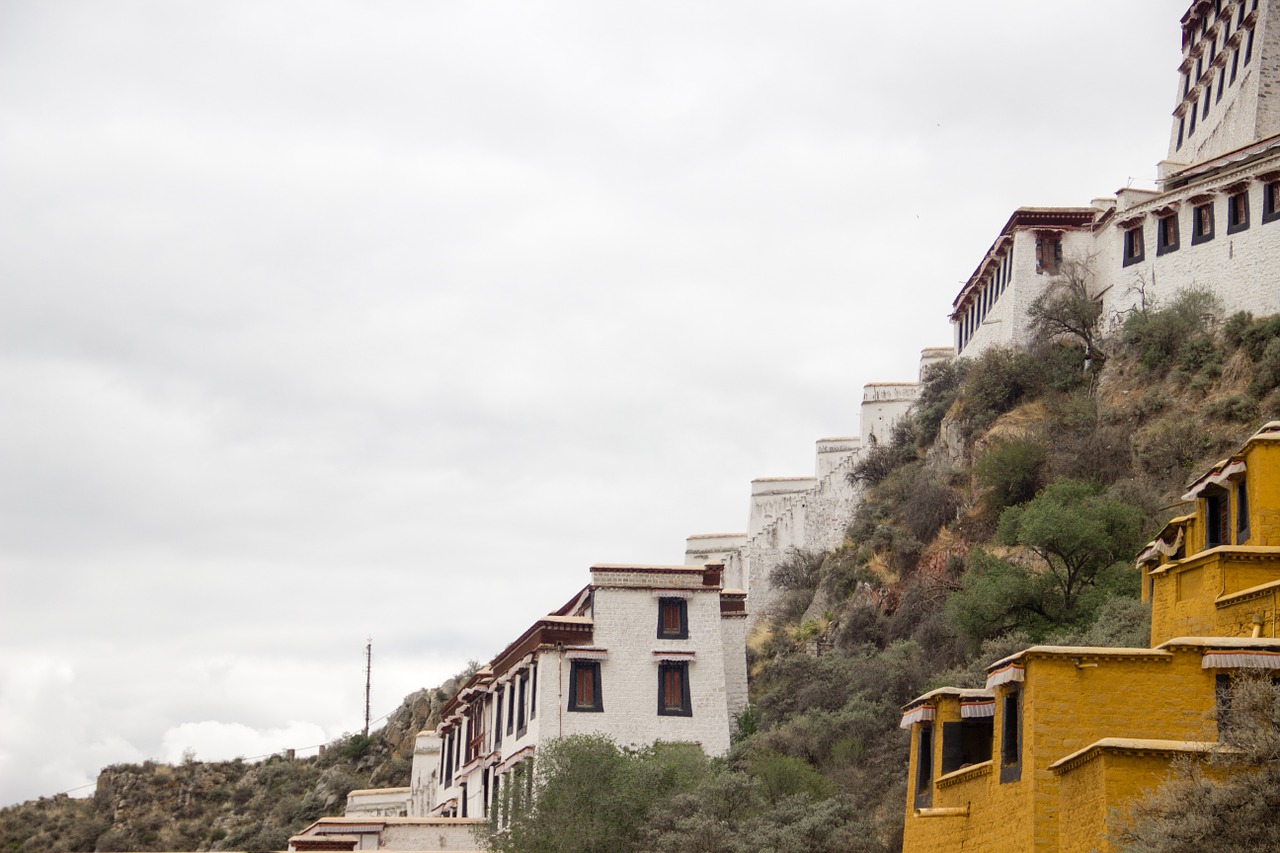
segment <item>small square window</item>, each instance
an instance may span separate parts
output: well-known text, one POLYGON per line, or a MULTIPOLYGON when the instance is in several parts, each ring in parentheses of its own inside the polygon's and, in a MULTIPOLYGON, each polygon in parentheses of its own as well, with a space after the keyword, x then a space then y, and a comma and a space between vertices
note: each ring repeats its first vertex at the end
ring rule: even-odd
POLYGON ((657 714, 667 716, 692 716, 692 712, 689 691, 688 662, 666 662, 659 665, 658 703, 657 714))
POLYGON ((1248 229, 1249 225, 1249 199, 1247 190, 1230 195, 1228 199, 1228 235, 1248 229))
POLYGON ((1158 256, 1176 251, 1179 247, 1179 223, 1177 214, 1173 213, 1160 218, 1158 222, 1157 251, 1158 256))
POLYGON ((657 634, 658 639, 688 639, 687 601, 681 598, 670 597, 659 599, 657 634))
POLYGON ((1212 201, 1204 204, 1196 206, 1193 210, 1192 244, 1195 245, 1212 240, 1214 236, 1214 218, 1212 201))
POLYGON ((1142 225, 1140 225, 1127 229, 1124 233, 1124 252, 1123 265, 1128 266, 1143 261, 1145 251, 1142 225))
POLYGON ((603 708, 601 687, 600 666, 599 661, 573 660, 571 663, 568 711, 591 712, 602 712, 603 708))
POLYGON ((1280 179, 1266 184, 1263 191, 1263 207, 1262 222, 1267 223, 1280 218, 1280 179))

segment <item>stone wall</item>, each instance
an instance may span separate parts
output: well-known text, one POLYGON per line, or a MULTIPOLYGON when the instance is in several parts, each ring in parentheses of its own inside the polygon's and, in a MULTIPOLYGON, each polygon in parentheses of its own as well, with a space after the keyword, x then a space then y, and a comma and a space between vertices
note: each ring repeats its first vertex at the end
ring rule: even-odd
MULTIPOLYGON (((769 581, 770 572, 780 563, 798 552, 830 550, 840 546, 861 497, 861 487, 849 478, 862 455, 872 447, 890 442, 894 424, 909 412, 919 394, 919 382, 895 382, 866 384, 860 407, 860 435, 821 439, 816 442, 814 476, 759 478, 752 481, 747 534, 705 534, 690 536, 686 541, 686 563, 697 564, 708 556, 723 563, 726 588, 740 587, 749 593, 747 629, 768 615, 778 596, 769 581)), ((949 346, 922 350, 919 370, 954 356, 949 346)))

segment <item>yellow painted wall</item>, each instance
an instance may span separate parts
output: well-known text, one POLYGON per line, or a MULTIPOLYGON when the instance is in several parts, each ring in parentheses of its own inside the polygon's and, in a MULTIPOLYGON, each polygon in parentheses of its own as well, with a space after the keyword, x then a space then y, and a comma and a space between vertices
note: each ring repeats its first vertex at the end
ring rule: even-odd
POLYGON ((1168 777, 1175 755, 1170 753, 1133 753, 1108 750, 1082 765, 1060 774, 1063 806, 1058 853, 1104 853, 1112 849, 1108 838, 1128 822, 1127 808, 1168 777))
POLYGON ((1246 476, 1247 489, 1250 506, 1250 534, 1247 545, 1280 545, 1280 441, 1255 441, 1249 445, 1245 453, 1247 469, 1246 476))
MULTIPOLYGON (((1023 736, 1021 780, 1000 784, 1000 768, 1003 698, 1010 686, 998 687, 992 771, 947 787, 934 786, 931 808, 969 805, 970 817, 917 818, 908 807, 903 853, 961 850, 993 853, 1055 853, 1060 849, 1061 813, 1073 810, 1088 811, 1088 804, 1064 799, 1059 777, 1049 768, 1052 763, 1105 737, 1216 740, 1216 728, 1209 716, 1214 704, 1214 673, 1202 669, 1199 649, 1189 649, 1158 656, 1118 659, 1084 656, 1079 660, 1096 666, 1077 667, 1070 653, 1030 654, 1027 660, 1022 702, 1023 736)), ((940 741, 935 739, 934 767, 941 767, 940 741)), ((912 790, 915 778, 915 739, 913 735, 912 790)))

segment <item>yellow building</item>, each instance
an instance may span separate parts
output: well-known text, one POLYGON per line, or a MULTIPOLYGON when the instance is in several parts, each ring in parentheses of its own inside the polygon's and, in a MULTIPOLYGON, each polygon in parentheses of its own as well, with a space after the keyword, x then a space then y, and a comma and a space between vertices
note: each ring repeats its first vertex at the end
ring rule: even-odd
POLYGON ((1033 647, 990 665, 985 690, 943 688, 919 697, 904 707, 903 727, 912 731, 903 853, 958 851, 1081 853, 1109 850, 1107 838, 1133 801, 1161 781, 1174 757, 1205 754, 1218 742, 1213 712, 1237 671, 1280 668, 1276 620, 1280 581, 1280 421, 1274 421, 1250 438, 1239 452, 1200 477, 1185 496, 1196 512, 1173 520, 1138 558, 1144 599, 1152 603, 1151 648, 1033 647))

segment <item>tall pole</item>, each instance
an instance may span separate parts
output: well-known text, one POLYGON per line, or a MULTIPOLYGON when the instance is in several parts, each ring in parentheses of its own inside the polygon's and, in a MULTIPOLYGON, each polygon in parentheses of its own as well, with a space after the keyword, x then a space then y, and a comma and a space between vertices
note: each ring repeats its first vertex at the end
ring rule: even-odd
POLYGON ((369 733, 371 710, 371 704, 370 700, 371 690, 371 657, 372 639, 370 635, 368 639, 366 647, 366 674, 365 697, 365 709, 364 736, 367 737, 369 733))

